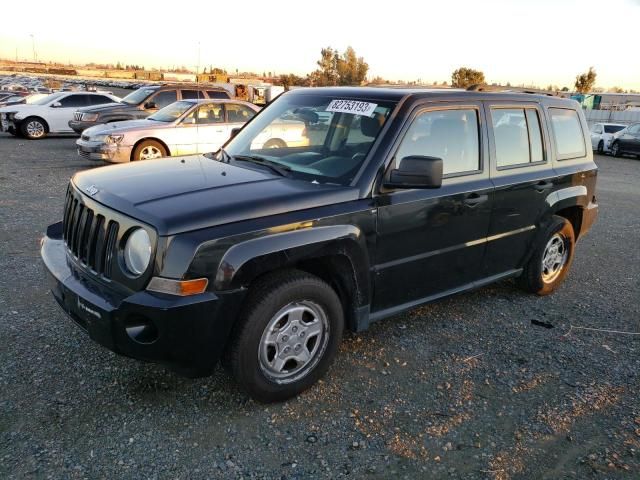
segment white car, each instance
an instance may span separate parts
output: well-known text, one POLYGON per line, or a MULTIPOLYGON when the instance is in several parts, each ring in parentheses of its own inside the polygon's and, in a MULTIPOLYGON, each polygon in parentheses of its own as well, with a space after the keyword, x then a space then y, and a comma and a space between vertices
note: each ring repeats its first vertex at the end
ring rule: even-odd
POLYGON ((0 130, 7 131, 15 135, 21 135, 29 139, 38 139, 43 138, 50 133, 74 133, 68 124, 73 118, 75 112, 78 108, 118 102, 120 99, 116 96, 104 93, 88 92, 56 92, 29 104, 24 104, 0 108, 0 130))
POLYGON ((595 123, 590 130, 592 149, 601 154, 609 151, 611 141, 615 133, 620 131, 627 127, 626 125, 611 123, 595 123))

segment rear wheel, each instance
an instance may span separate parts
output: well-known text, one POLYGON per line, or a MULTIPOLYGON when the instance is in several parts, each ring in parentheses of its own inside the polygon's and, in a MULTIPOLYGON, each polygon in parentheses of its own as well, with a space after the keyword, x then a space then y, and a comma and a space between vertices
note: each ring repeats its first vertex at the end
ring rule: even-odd
POLYGON ((140 160, 147 160, 165 157, 169 154, 166 149, 160 142, 153 140, 145 140, 138 144, 135 148, 131 159, 135 161, 140 160))
POLYGON ((342 336, 344 319, 341 303, 336 293, 326 282, 315 276, 294 269, 269 275, 258 282, 251 290, 249 300, 236 328, 233 337, 225 355, 225 363, 241 386, 255 399, 262 402, 282 401, 294 396, 310 387, 325 374, 334 358, 342 336))
POLYGON ((555 215, 546 230, 542 240, 531 258, 527 264, 518 280, 519 285, 526 291, 540 295, 547 295, 554 292, 560 285, 568 273, 573 259, 575 242, 575 236, 572 224, 566 219, 555 215))
POLYGON ((39 118, 35 117, 29 117, 22 122, 20 128, 23 136, 29 139, 39 139, 43 138, 47 135, 48 129, 45 121, 39 118))

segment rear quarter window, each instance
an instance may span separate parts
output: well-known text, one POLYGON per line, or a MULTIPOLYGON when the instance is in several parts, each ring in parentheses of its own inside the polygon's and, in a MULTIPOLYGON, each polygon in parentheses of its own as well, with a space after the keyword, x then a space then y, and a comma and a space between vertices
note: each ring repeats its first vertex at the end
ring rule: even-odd
POLYGON ((551 120, 551 124, 554 136, 558 160, 564 160, 586 156, 585 142, 580 120, 578 114, 575 110, 558 108, 549 108, 549 112, 551 120))

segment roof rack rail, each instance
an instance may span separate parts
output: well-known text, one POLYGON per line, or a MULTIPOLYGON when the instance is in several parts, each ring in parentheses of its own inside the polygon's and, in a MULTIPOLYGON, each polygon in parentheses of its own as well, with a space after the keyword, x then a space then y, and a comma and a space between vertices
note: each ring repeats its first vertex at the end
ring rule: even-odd
POLYGON ((467 91, 490 92, 503 92, 522 93, 543 95, 550 96, 557 96, 556 93, 543 90, 529 88, 519 87, 508 87, 496 85, 474 84, 466 88, 467 91))

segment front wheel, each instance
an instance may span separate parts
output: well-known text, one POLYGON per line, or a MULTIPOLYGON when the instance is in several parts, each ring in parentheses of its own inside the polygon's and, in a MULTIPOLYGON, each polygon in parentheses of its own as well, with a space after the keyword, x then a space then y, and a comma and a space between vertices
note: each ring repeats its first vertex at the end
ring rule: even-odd
POLYGON ((620 157, 622 154, 619 144, 619 142, 614 142, 612 146, 611 147, 611 152, 614 157, 620 157))
POLYGON ((604 144, 603 140, 600 140, 597 146, 597 153, 599 154, 603 154, 604 152, 604 144))
POLYGON ((271 139, 270 139, 265 143, 263 148, 286 148, 287 146, 286 142, 284 140, 277 138, 273 138, 271 139))
POLYGON ((150 160, 165 157, 169 154, 166 149, 160 142, 153 140, 145 140, 138 144, 135 148, 131 159, 135 161, 140 160, 150 160))
POLYGON ((38 118, 32 117, 34 118, 28 118, 22 122, 21 127, 21 132, 23 136, 27 138, 32 140, 44 138, 47 134, 47 127, 44 121, 38 118))
POLYGON ((526 291, 540 295, 547 295, 554 292, 560 285, 568 274, 574 256, 575 236, 573 225, 566 219, 555 215, 546 229, 542 239, 518 280, 519 285, 526 291))
POLYGON ((289 270, 268 275, 252 287, 247 305, 241 317, 225 356, 225 363, 241 386, 256 400, 267 403, 286 400, 307 389, 325 374, 334 359, 342 336, 344 320, 340 299, 332 287, 318 277, 295 270, 289 270))

